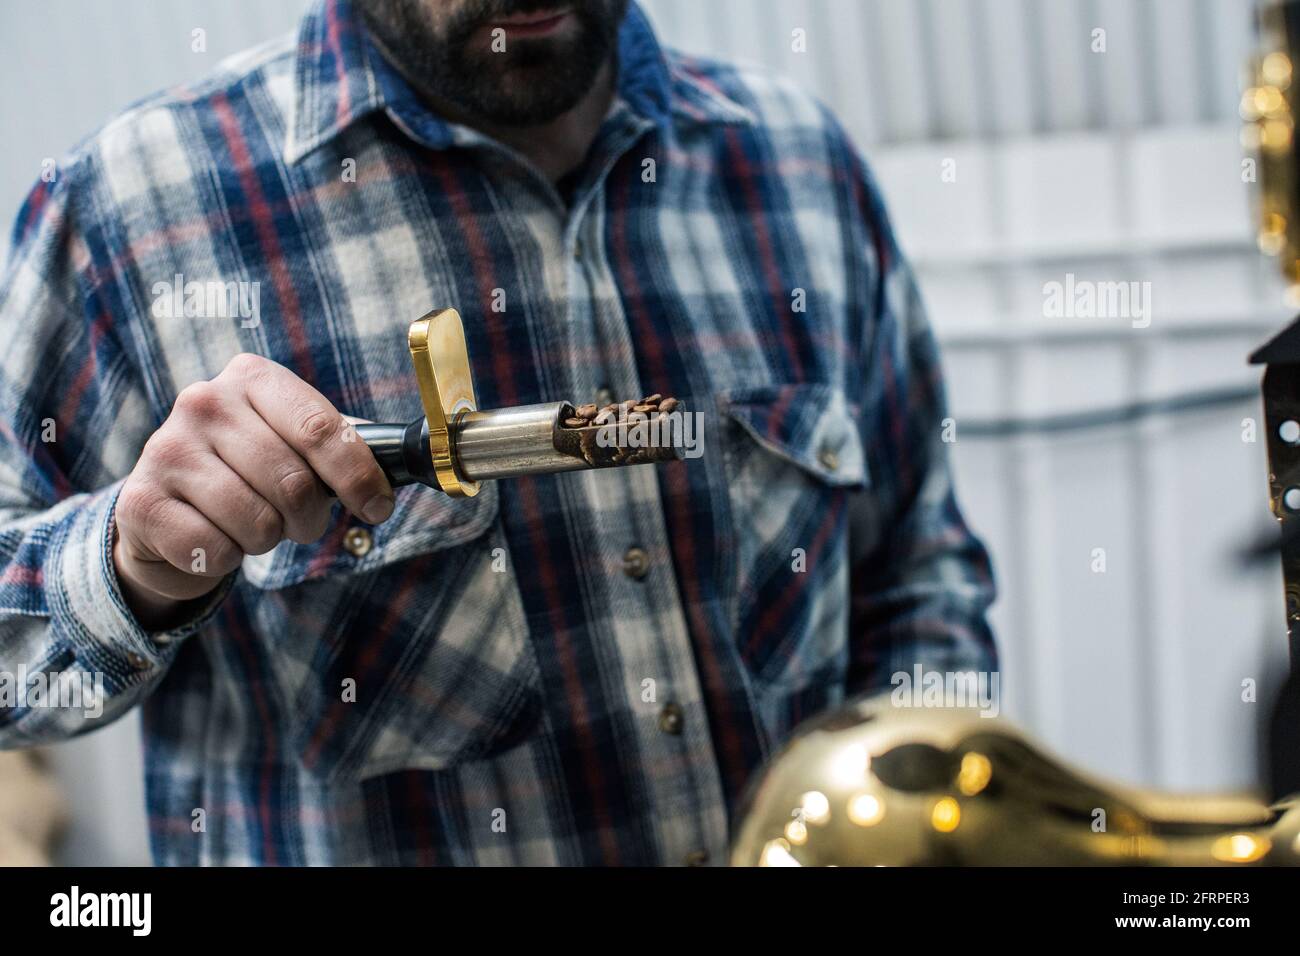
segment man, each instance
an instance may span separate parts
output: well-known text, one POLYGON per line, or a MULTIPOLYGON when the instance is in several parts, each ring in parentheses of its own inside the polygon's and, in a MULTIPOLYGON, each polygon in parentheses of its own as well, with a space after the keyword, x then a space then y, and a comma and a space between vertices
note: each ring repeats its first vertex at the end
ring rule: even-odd
POLYGON ((158 863, 696 864, 725 862, 728 829, 748 777, 798 720, 913 667, 986 670, 996 665, 983 613, 993 593, 986 554, 961 521, 950 486, 942 439, 943 399, 932 340, 873 183, 838 127, 813 101, 784 83, 660 49, 643 14, 624 0, 327 0, 307 13, 298 37, 245 55, 200 85, 143 102, 90 139, 24 206, 0 309, 9 352, 3 367, 1 667, 102 679, 102 713, 31 705, 0 712, 0 744, 18 746, 79 734, 143 704, 151 836, 158 863), (403 334, 409 320, 442 306, 461 312, 481 407, 673 394, 704 418, 704 457, 663 465, 506 480, 460 500, 417 486, 394 492, 342 416, 406 422, 419 412, 403 334))

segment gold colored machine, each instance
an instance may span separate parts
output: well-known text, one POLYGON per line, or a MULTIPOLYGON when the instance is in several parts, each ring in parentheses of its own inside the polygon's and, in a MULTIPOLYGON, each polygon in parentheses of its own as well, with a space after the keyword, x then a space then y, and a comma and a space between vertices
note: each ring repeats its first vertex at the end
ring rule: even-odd
POLYGON ((803 724, 754 784, 733 843, 732 866, 1095 865, 1300 865, 1300 795, 1271 807, 1249 797, 1172 795, 1126 787, 1089 776, 1056 760, 1001 718, 984 717, 974 708, 899 707, 883 693, 803 724))

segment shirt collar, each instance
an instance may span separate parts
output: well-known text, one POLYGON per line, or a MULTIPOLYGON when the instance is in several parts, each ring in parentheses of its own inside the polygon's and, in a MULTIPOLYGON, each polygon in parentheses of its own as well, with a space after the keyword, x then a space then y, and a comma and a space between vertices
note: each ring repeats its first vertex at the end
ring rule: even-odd
MULTIPOLYGON (((384 108, 409 135, 432 148, 443 148, 457 141, 457 127, 428 110, 404 79, 371 44, 360 19, 347 0, 316 0, 303 18, 299 32, 294 73, 294 96, 285 149, 286 162, 295 163, 377 109, 384 108)), ((620 29, 618 95, 630 109, 670 134, 675 120, 691 123, 754 123, 754 114, 700 78, 669 62, 642 10, 633 2, 620 29)))

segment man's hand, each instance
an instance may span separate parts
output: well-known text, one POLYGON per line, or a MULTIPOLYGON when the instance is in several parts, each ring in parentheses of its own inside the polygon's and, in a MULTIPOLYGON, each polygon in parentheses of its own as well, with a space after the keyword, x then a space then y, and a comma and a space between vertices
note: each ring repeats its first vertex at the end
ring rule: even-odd
POLYGON ((322 394, 280 365, 253 354, 239 354, 211 381, 192 384, 181 391, 168 418, 149 440, 120 493, 115 514, 118 534, 113 549, 114 564, 126 599, 145 628, 163 626, 185 602, 208 594, 248 555, 265 554, 285 538, 306 544, 324 535, 332 508, 327 485, 348 509, 373 525, 388 519, 394 507, 393 491, 366 444, 348 433, 349 423, 322 394))

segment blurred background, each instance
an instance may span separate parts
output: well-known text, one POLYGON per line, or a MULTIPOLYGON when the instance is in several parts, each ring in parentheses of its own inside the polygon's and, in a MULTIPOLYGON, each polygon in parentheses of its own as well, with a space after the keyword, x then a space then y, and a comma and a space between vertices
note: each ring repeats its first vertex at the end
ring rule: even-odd
MULTIPOLYGON (((1004 655, 1004 713, 1082 767, 1135 783, 1196 790, 1253 787, 1259 782, 1258 731, 1286 663, 1281 574, 1274 562, 1243 570, 1237 552, 1269 526, 1264 436, 1245 423, 1262 426, 1257 379, 1245 357, 1290 318, 1281 283, 1255 249, 1237 120, 1241 73, 1252 37, 1251 3, 1225 0, 642 0, 665 41, 689 52, 758 64, 794 77, 832 106, 866 154, 884 188, 903 247, 915 264, 945 356, 956 436, 958 488, 967 516, 992 549, 1002 593, 993 617, 1004 655), (1150 325, 1137 329, 1130 318, 1063 319, 1046 316, 1044 285, 1076 280, 1151 283, 1150 325), (1258 702, 1243 701, 1243 681, 1257 682, 1258 702)), ((42 167, 134 99, 210 71, 221 58, 292 29, 304 5, 296 0, 46 0, 0 5, 0 124, 7 148, 0 150, 0 251, 21 201, 42 167), (206 30, 207 52, 190 50, 195 28, 206 30)), ((59 859, 67 863, 148 864, 138 724, 134 718, 51 751, 75 818, 59 859)))

